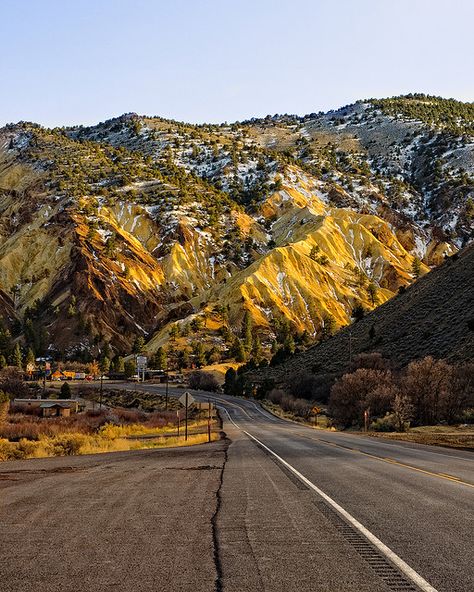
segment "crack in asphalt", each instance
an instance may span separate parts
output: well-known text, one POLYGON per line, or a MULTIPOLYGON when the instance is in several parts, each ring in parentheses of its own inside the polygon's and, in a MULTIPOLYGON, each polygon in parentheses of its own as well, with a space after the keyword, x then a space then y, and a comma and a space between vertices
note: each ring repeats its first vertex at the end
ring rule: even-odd
POLYGON ((218 487, 216 491, 216 505, 215 510, 211 518, 213 547, 213 556, 216 574, 215 583, 215 592, 223 592, 223 578, 221 552, 219 537, 219 532, 217 523, 219 512, 221 508, 222 500, 221 492, 223 484, 224 474, 225 469, 228 458, 228 449, 230 441, 226 436, 224 439, 225 444, 224 453, 224 458, 220 474, 218 487))
POLYGON ((164 470, 168 470, 189 471, 212 470, 221 470, 223 469, 219 466, 205 465, 197 465, 199 466, 183 467, 164 467, 164 470))

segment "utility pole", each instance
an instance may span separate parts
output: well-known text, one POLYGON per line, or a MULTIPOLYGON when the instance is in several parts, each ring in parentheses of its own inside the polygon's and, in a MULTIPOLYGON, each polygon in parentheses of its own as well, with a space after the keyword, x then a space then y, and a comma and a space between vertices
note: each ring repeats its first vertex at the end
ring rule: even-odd
POLYGON ((179 440, 180 432, 180 414, 179 410, 176 411, 177 417, 177 434, 179 440))
POLYGON ((103 387, 103 374, 101 370, 100 379, 100 390, 99 405, 99 409, 102 410, 102 405, 103 387))
POLYGON ((169 386, 169 382, 168 365, 166 368, 166 381, 165 400, 165 410, 168 410, 168 406, 169 392, 168 390, 169 386))
POLYGON ((352 332, 349 328, 349 362, 351 365, 352 361, 352 332))
POLYGON ((188 437, 188 393, 186 390, 185 397, 185 441, 187 441, 188 437))
POLYGON ((208 401, 208 442, 211 442, 211 403, 209 398, 208 401))

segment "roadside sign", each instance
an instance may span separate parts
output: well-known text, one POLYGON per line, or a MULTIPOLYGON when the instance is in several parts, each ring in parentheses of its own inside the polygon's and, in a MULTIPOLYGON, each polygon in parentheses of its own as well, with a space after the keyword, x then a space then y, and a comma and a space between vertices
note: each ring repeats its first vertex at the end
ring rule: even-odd
POLYGON ((147 364, 147 357, 145 356, 137 356, 136 359, 137 368, 142 369, 146 368, 147 364))
POLYGON ((185 407, 189 407, 195 400, 189 392, 185 392, 179 399, 179 402, 185 407))
POLYGON ((209 402, 197 402, 196 405, 199 410, 202 411, 211 409, 212 410, 214 408, 213 403, 209 402))
POLYGON ((35 365, 32 363, 28 363, 26 367, 27 372, 31 374, 34 370, 35 369, 35 365))
POLYGON ((322 411, 320 407, 316 406, 315 406, 311 409, 311 413, 315 415, 319 415, 321 412, 322 411))
POLYGON ((179 401, 185 408, 185 440, 189 439, 188 438, 188 409, 190 405, 194 402, 194 399, 190 393, 186 391, 179 399, 179 401))
POLYGON ((144 383, 145 379, 145 373, 147 366, 147 362, 148 360, 146 356, 141 355, 137 355, 136 358, 136 368, 138 377, 138 381, 140 381, 140 375, 141 373, 141 378, 144 383))

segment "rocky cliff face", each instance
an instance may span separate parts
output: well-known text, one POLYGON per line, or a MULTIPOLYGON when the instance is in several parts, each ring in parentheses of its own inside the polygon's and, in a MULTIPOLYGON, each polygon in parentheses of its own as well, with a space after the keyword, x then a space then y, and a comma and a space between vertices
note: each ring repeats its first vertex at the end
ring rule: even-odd
POLYGON ((108 341, 116 351, 127 351, 136 335, 144 335, 149 352, 168 342, 178 349, 198 341, 225 352, 240 327, 246 310, 264 344, 271 341, 283 319, 294 331, 314 341, 327 329, 346 325, 357 306, 371 309, 390 298, 398 290, 469 240, 472 234, 473 144, 469 129, 443 129, 439 123, 416 121, 392 111, 393 105, 367 101, 332 113, 302 117, 280 116, 223 126, 195 126, 129 114, 93 127, 47 130, 25 122, 0 129, 0 311, 5 321, 30 340, 31 326, 38 334, 36 348, 57 348, 71 355, 96 349, 108 341))

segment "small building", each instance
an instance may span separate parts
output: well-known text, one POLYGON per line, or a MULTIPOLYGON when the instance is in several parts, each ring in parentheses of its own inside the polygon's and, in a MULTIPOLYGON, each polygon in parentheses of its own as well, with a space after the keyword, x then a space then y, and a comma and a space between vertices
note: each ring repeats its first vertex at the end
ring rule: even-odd
POLYGON ((58 403, 54 401, 49 402, 44 402, 39 405, 43 417, 69 417, 71 413, 71 408, 69 405, 62 403, 58 403))
POLYGON ((22 399, 18 398, 14 399, 13 403, 21 407, 33 408, 37 408, 41 409, 42 415, 46 417, 55 416, 70 416, 71 413, 76 413, 79 411, 80 401, 76 399, 22 399), (44 409, 49 409, 51 405, 58 405, 65 409, 67 408, 67 413, 61 412, 56 408, 55 413, 45 412, 44 409))
POLYGON ((55 381, 76 380, 83 380, 86 378, 86 374, 83 372, 70 371, 66 370, 61 370, 57 369, 51 376, 51 380, 55 381))

